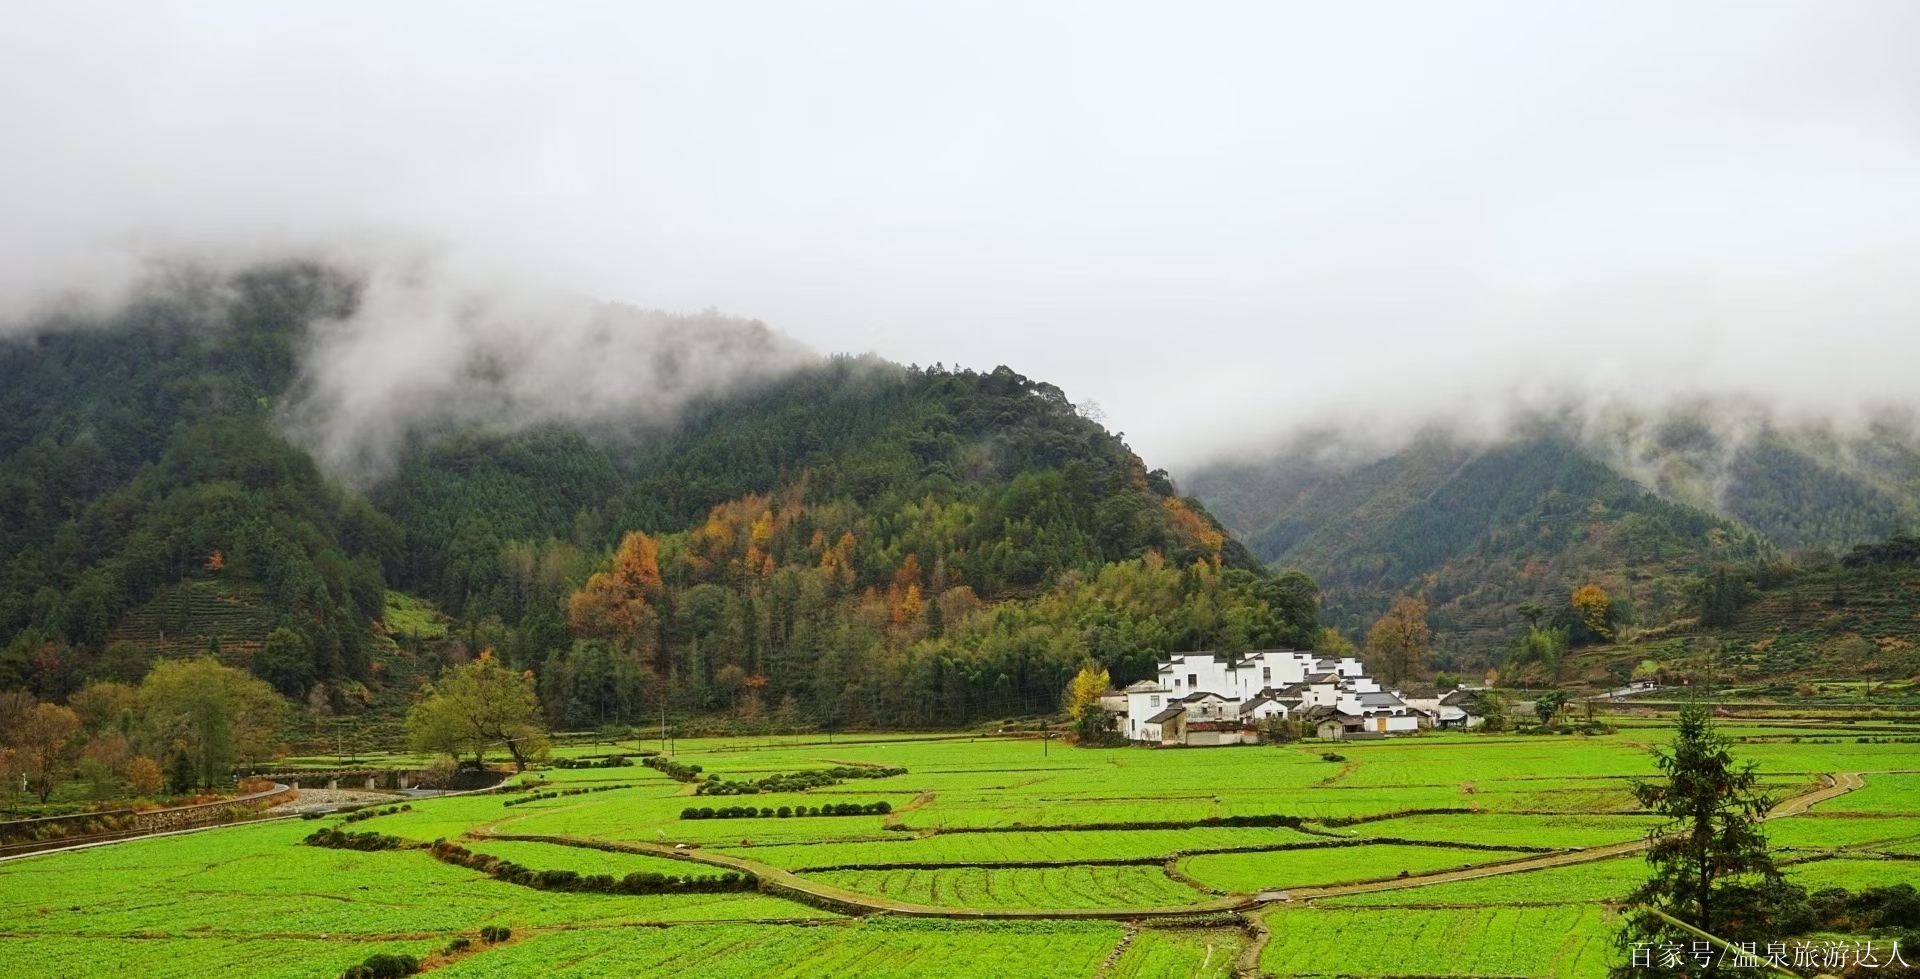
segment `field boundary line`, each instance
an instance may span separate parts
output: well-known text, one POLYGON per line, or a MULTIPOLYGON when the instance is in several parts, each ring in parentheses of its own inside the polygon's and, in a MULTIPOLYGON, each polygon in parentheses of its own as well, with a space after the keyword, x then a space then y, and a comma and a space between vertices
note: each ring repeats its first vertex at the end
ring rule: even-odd
POLYGON ((676 850, 673 846, 635 841, 615 842, 553 836, 468 832, 468 837, 477 841, 494 840, 537 842, 658 856, 714 866, 755 875, 766 889, 807 903, 822 904, 836 910, 845 909, 854 914, 882 913, 910 917, 927 917, 960 920, 1119 920, 1196 917, 1246 910, 1259 903, 1253 894, 1230 894, 1213 901, 1171 907, 1031 909, 948 907, 916 904, 824 884, 760 862, 694 848, 676 850))
MULTIPOLYGON (((1430 885, 1548 869, 1610 859, 1643 851, 1651 845, 1647 839, 1566 851, 1534 858, 1484 865, 1480 867, 1351 884, 1263 891, 1258 895, 1263 904, 1332 897, 1430 885)), ((1859 773, 1822 774, 1823 786, 1777 803, 1763 819, 1769 820, 1800 815, 1815 805, 1863 787, 1866 783, 1859 773)))
MULTIPOLYGON (((1262 890, 1252 894, 1232 893, 1211 902, 1168 908, 1028 909, 945 907, 915 904, 836 887, 758 861, 705 850, 637 841, 616 842, 560 836, 494 833, 491 829, 467 832, 468 839, 535 842, 665 857, 752 874, 761 882, 762 889, 806 903, 856 915, 874 913, 959 920, 1129 920, 1149 918, 1187 918, 1250 910, 1265 905, 1421 886, 1553 868, 1610 859, 1642 851, 1651 844, 1646 839, 1596 847, 1562 851, 1474 867, 1365 882, 1318 887, 1262 890)), ((1810 807, 1865 786, 1859 773, 1822 774, 1823 786, 1778 803, 1764 818, 1782 818, 1805 813, 1810 807)))

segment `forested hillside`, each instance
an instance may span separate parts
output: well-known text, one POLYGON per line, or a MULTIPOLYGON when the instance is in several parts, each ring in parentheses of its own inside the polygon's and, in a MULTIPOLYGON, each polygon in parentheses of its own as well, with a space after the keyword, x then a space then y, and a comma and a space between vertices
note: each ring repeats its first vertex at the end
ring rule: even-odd
POLYGON ((1307 442, 1266 463, 1217 465, 1193 474, 1187 486, 1262 558, 1277 567, 1299 567, 1322 581, 1328 621, 1357 637, 1398 593, 1420 593, 1434 609, 1435 647, 1443 663, 1472 669, 1499 662, 1511 641, 1529 628, 1523 604, 1564 605, 1571 590, 1595 582, 1608 592, 1623 623, 1646 628, 1695 615, 1704 580, 1720 565, 1754 566, 1790 556, 1811 566, 1912 525, 1920 509, 1915 440, 1909 428, 1889 421, 1845 437, 1828 428, 1755 426, 1737 439, 1694 413, 1596 426, 1537 419, 1494 443, 1472 442, 1431 431, 1393 452, 1350 463, 1325 462, 1340 445, 1307 442))
MULTIPOLYGON (((298 324, 341 311, 353 299, 347 283, 317 268, 291 268, 183 289, 137 304, 108 323, 57 322, 0 346, 0 633, 8 640, 0 660, 0 683, 29 686, 42 697, 63 697, 88 676, 138 680, 152 656, 137 644, 111 640, 133 611, 171 592, 170 610, 191 605, 193 581, 216 586, 218 603, 259 608, 254 624, 286 625, 300 636, 295 662, 262 666, 270 676, 284 665, 283 691, 298 696, 312 679, 362 679, 368 674, 370 629, 383 604, 383 563, 400 551, 398 528, 363 499, 341 492, 275 427, 274 401, 297 378, 298 324)), ((242 634, 249 648, 263 646, 267 633, 255 627, 242 634)))
POLYGON ((137 681, 155 659, 209 652, 258 674, 318 717, 398 705, 443 663, 488 654, 535 673, 550 722, 562 726, 626 723, 671 714, 723 713, 831 726, 952 723, 1053 708, 1067 679, 1092 657, 1123 682, 1146 675, 1156 654, 1179 648, 1311 644, 1317 633, 1315 584, 1301 575, 1272 576, 1204 510, 1051 387, 1001 366, 987 373, 837 357, 692 402, 673 422, 450 426, 444 414, 407 432, 394 471, 325 472, 288 434, 286 405, 299 396, 312 324, 349 315, 359 296, 354 280, 315 266, 275 268, 146 299, 104 321, 50 321, 0 343, 0 684, 59 701, 90 680, 137 681), (438 622, 397 592, 437 604, 438 622))
POLYGON ((1880 542, 1858 546, 1836 560, 1822 558, 1797 566, 1781 562, 1754 569, 1719 567, 1709 575, 1699 618, 1636 634, 1629 643, 1599 643, 1567 665, 1563 678, 1582 677, 1602 686, 1634 675, 1769 699, 1868 702, 1909 698, 1920 689, 1920 537, 1899 535, 1880 542))

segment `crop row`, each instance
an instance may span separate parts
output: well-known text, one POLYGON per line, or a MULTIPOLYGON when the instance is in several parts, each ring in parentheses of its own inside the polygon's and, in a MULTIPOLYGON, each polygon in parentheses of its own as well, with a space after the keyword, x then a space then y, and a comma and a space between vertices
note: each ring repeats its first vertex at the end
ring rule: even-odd
POLYGON ((808 874, 809 878, 853 890, 928 905, 970 907, 1045 908, 1171 907, 1198 903, 1208 896, 1168 877, 1160 866, 1101 865, 1030 869, 964 867, 932 870, 853 871, 808 874))

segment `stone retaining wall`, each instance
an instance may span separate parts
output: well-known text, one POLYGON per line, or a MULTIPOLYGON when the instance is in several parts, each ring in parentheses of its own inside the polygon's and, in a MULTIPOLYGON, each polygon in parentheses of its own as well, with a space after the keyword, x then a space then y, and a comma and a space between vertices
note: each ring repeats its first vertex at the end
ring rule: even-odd
POLYGON ((189 806, 156 810, 134 814, 134 826, 138 832, 148 834, 197 828, 225 823, 247 814, 256 808, 262 808, 292 799, 295 790, 290 785, 276 784, 272 789, 221 801, 189 806))

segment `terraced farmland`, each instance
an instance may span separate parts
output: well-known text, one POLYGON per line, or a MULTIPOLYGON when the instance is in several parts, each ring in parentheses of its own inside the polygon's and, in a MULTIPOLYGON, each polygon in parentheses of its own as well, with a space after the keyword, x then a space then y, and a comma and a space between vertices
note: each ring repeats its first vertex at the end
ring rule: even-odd
MULTIPOLYGON (((854 764, 896 766, 906 773, 795 792, 708 798, 650 768, 550 769, 518 778, 510 792, 414 802, 413 810, 354 822, 291 820, 0 862, 0 948, 11 976, 232 974, 331 977, 376 951, 421 955, 433 974, 462 977, 1096 976, 1225 976, 1253 966, 1275 975, 1590 977, 1605 972, 1619 901, 1646 873, 1633 848, 1653 821, 1630 811, 1629 778, 1651 774, 1645 749, 1656 727, 1600 738, 1508 738, 1448 735, 1341 747, 1345 762, 1322 761, 1319 746, 1187 750, 1083 750, 1022 740, 933 737, 679 741, 676 758, 735 781, 854 764), (894 804, 889 816, 682 819, 688 805, 812 806, 880 799, 894 804), (759 892, 620 893, 610 886, 631 874, 706 877, 754 874, 759 892), (424 847, 441 838, 548 875, 513 882, 434 859, 424 847), (401 848, 363 852, 301 845, 317 826, 397 836, 401 848), (559 837, 623 850, 493 838, 493 834, 559 837), (484 926, 511 928, 512 940, 494 946, 477 940, 484 926), (1260 920, 1272 934, 1256 962, 1249 943, 1260 920), (532 792, 611 787, 608 791, 530 799, 532 792), (1596 846, 1621 855, 1598 861, 1567 852, 1596 846)), ((1912 745, 1833 741, 1755 743, 1768 784, 1783 795, 1808 791, 1820 772, 1866 772, 1863 787, 1766 826, 1805 887, 1868 887, 1905 880, 1920 845, 1912 745)))

